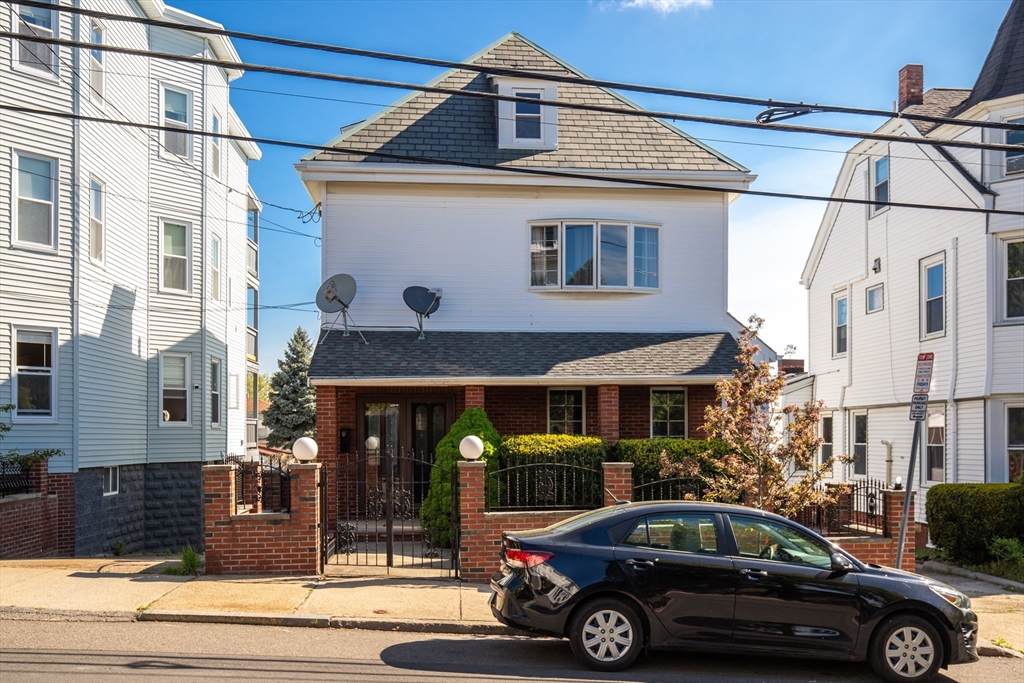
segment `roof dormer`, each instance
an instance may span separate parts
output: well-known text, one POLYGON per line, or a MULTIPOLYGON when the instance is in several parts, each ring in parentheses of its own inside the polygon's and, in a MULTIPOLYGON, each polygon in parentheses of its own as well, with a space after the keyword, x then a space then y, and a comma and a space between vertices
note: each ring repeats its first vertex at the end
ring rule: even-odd
POLYGON ((557 84, 552 82, 517 78, 492 76, 491 80, 496 94, 539 100, 537 105, 529 102, 500 100, 496 102, 498 141, 499 149, 516 149, 553 150, 557 149, 558 128, 558 113, 556 107, 538 104, 540 100, 557 100, 557 84))

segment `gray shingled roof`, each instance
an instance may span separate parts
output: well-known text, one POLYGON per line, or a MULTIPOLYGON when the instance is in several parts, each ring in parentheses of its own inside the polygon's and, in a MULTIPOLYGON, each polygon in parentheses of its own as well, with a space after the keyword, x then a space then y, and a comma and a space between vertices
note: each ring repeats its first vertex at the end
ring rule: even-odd
POLYGON ((981 102, 1024 93, 1024 0, 1013 0, 999 29, 969 97, 963 104, 959 111, 965 110, 981 102))
POLYGON ((369 344, 363 345, 357 333, 345 338, 339 330, 324 335, 314 354, 309 373, 310 380, 466 378, 534 378, 645 377, 725 376, 736 367, 737 344, 729 333, 696 334, 691 333, 499 332, 426 332, 425 340, 418 340, 416 331, 364 331, 369 344))
MULTIPOLYGON (((435 93, 419 93, 363 123, 344 127, 341 138, 331 143, 338 146, 392 154, 422 156, 484 165, 609 170, 734 171, 745 170, 665 123, 644 117, 560 108, 558 112, 558 149, 553 151, 498 149, 494 101, 435 93)), ((581 76, 522 37, 514 33, 466 63, 581 76)), ((622 108, 632 106, 601 87, 559 83, 557 97, 561 100, 622 108)), ((436 83, 442 87, 485 92, 492 91, 486 74, 455 69, 436 83)), ((385 163, 413 163, 399 160, 323 151, 315 160, 385 163)))
MULTIPOLYGON (((934 116, 940 117, 950 115, 953 111, 958 109, 971 93, 968 89, 932 88, 923 94, 923 103, 918 105, 911 105, 904 108, 900 114, 912 114, 934 116)), ((920 131, 922 135, 926 135, 941 124, 924 121, 913 121, 914 126, 920 131)))

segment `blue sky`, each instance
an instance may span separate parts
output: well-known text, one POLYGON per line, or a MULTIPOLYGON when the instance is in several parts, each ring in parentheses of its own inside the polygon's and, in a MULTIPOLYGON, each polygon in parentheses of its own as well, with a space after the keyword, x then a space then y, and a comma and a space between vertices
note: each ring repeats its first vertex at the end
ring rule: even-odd
MULTIPOLYGON (((702 91, 889 109, 896 96, 898 70, 906 63, 923 63, 926 87, 971 87, 1010 0, 833 2, 749 0, 562 0, 450 1, 228 0, 210 1, 170 0, 173 5, 244 31, 461 61, 514 29, 591 76, 702 91)), ((779 351, 793 343, 800 358, 806 354, 806 297, 798 279, 825 206, 818 203, 746 197, 733 203, 730 218, 730 311, 742 320, 755 311, 767 319, 764 338, 779 351)), ((253 135, 323 144, 335 136, 342 125, 368 117, 406 92, 251 73, 234 82, 231 102, 253 135)), ((828 195, 851 140, 685 124, 680 127, 751 169, 758 176, 754 189, 828 195)), ((264 230, 261 236, 261 305, 311 301, 320 282, 320 254, 313 239, 264 230)), ((245 61, 423 83, 439 73, 440 69, 290 49, 236 40, 236 47, 245 61)), ((292 166, 301 155, 295 149, 263 147, 263 160, 250 166, 250 184, 268 202, 306 210, 312 206, 292 166)), ((316 312, 261 310, 261 369, 272 373, 295 326, 317 329, 316 312)), ((757 108, 630 93, 629 98, 651 109, 753 119, 757 108)), ((820 114, 796 120, 809 125, 872 131, 881 119, 820 114)), ((267 207, 265 220, 318 236, 319 224, 303 224, 289 212, 267 207)))

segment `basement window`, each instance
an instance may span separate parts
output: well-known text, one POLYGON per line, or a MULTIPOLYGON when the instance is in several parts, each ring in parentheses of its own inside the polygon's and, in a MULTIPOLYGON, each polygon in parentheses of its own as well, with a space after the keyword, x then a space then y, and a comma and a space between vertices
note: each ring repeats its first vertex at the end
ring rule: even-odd
POLYGON ((116 495, 119 491, 119 466, 103 467, 103 496, 116 495))

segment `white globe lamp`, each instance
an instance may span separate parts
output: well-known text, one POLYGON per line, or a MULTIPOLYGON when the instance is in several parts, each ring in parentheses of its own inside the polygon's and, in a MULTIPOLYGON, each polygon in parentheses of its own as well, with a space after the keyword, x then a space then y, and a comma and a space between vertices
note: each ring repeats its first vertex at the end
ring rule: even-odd
POLYGON ((311 437, 301 437, 295 441, 292 447, 292 452, 295 458, 302 462, 308 462, 312 461, 316 458, 318 451, 318 444, 311 437))
POLYGON ((478 436, 472 435, 468 435, 461 440, 459 448, 461 454, 466 460, 475 461, 481 457, 484 451, 484 446, 482 441, 478 436))
POLYGON ((369 436, 365 441, 365 447, 367 451, 376 451, 379 447, 379 441, 378 437, 374 436, 369 436))

